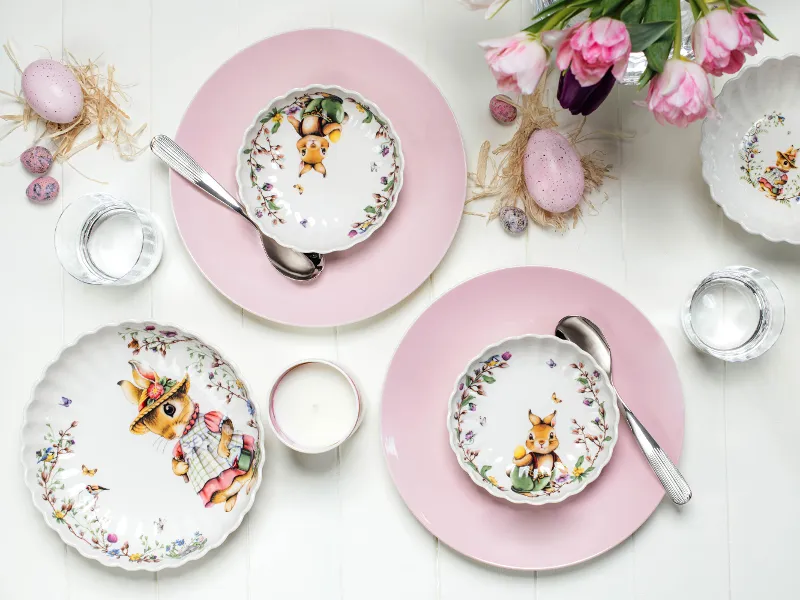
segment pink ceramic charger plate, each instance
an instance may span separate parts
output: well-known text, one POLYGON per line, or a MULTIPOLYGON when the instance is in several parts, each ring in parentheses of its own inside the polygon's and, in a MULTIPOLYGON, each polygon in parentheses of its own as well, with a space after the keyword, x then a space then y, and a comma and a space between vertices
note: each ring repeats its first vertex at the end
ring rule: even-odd
POLYGON ((236 162, 243 135, 257 114, 274 98, 294 88, 322 82, 357 91, 381 107, 401 139, 405 156, 404 185, 390 219, 369 241, 347 251, 328 254, 324 274, 311 284, 298 284, 283 277, 268 263, 252 226, 172 173, 171 180, 172 203, 179 231, 193 259, 209 281, 224 295, 245 309, 264 318, 290 325, 317 327, 342 325, 371 317, 393 306, 415 290, 434 270, 450 246, 461 217, 466 191, 466 164, 461 136, 454 117, 437 87, 414 63, 393 49, 373 39, 350 32, 322 29, 292 32, 269 38, 241 51, 219 68, 196 94, 179 127, 176 140, 229 191, 236 192, 236 162))
POLYGON ((675 462, 681 454, 684 429, 683 397, 677 369, 667 347, 652 324, 624 297, 594 280, 572 272, 544 267, 518 267, 487 273, 458 286, 436 301, 412 326, 394 355, 384 386, 382 409, 382 438, 390 472, 405 503, 428 530, 453 549, 476 560, 501 567, 520 570, 544 570, 572 565, 599 555, 625 540, 650 516, 665 494, 626 426, 620 423, 620 435, 612 458, 599 479, 580 494, 561 503, 536 507, 513 504, 492 496, 474 484, 462 470, 448 444, 448 436, 443 424, 456 377, 481 349, 504 338, 529 333, 552 334, 559 319, 568 314, 583 314, 601 326, 613 349, 614 380, 617 389, 675 462))

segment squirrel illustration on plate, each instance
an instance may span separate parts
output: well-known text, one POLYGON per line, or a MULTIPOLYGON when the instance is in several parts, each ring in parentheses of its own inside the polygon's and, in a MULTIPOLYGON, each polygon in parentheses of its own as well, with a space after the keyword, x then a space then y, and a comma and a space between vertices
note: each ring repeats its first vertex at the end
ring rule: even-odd
POLYGON ((233 509, 239 492, 243 489, 249 494, 256 477, 257 450, 253 436, 235 431, 231 419, 217 411, 201 413, 198 405, 188 395, 190 383, 188 372, 178 381, 159 376, 150 366, 135 360, 130 360, 133 382, 125 380, 117 382, 128 400, 138 408, 138 414, 130 426, 131 433, 140 435, 151 432, 167 440, 177 440, 173 451, 172 468, 174 474, 189 482, 206 508, 223 502, 226 513, 233 509))
POLYGON ((311 99, 304 108, 299 119, 290 114, 287 119, 293 126, 300 137, 296 145, 301 159, 299 177, 313 170, 327 177, 327 171, 323 163, 331 143, 335 143, 339 141, 342 131, 342 124, 346 122, 348 117, 344 110, 343 101, 340 97, 320 92, 318 98, 311 99))
POLYGON ((523 445, 517 446, 514 452, 513 465, 507 469, 506 474, 510 477, 513 491, 520 493, 529 493, 543 490, 550 484, 557 470, 556 464, 564 465, 555 451, 560 444, 555 430, 556 420, 556 410, 542 419, 529 410, 528 417, 532 426, 523 445))

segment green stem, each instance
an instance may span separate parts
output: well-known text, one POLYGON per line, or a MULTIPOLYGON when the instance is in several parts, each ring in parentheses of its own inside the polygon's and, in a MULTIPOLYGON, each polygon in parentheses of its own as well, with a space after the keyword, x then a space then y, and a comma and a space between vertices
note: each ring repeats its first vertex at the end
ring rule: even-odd
MULTIPOLYGON (((682 33, 680 0, 673 0, 677 16, 674 26, 673 58, 680 59, 681 57, 682 33)), ((699 0, 699 2, 703 2, 703 0, 699 0)))
POLYGON ((567 6, 554 14, 546 21, 540 31, 547 31, 553 29, 563 21, 567 20, 573 15, 569 14, 575 11, 575 7, 571 6, 567 6))
POLYGON ((700 10, 704 16, 709 14, 710 10, 705 0, 693 0, 700 10))

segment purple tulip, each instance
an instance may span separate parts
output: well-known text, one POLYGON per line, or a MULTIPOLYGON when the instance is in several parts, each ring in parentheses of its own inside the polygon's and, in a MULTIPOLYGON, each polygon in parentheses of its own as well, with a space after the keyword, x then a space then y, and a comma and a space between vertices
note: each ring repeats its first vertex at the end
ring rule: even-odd
POLYGON ((504 361, 508 361, 512 356, 512 354, 508 351, 504 353, 501 356, 504 361))
POLYGON ((558 87, 557 96, 561 106, 574 114, 588 115, 595 111, 611 92, 616 81, 610 69, 598 83, 590 86, 582 87, 571 71, 568 69, 561 74, 558 87))

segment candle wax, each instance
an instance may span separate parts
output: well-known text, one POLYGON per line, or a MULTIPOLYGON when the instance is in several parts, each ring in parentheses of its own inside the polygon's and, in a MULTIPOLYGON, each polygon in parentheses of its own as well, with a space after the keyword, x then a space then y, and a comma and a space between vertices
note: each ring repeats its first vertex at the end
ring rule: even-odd
POLYGON ((273 401, 274 419, 280 429, 295 445, 311 449, 329 447, 346 438, 351 431, 358 417, 358 409, 353 389, 347 379, 336 369, 328 365, 316 363, 308 363, 295 368, 286 375, 276 389, 273 401))

